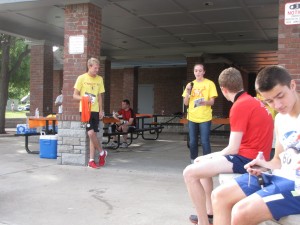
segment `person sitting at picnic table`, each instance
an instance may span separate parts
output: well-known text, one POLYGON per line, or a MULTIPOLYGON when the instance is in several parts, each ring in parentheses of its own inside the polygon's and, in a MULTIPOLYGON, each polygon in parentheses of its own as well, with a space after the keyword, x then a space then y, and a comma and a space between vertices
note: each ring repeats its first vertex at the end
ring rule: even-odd
MULTIPOLYGON (((112 128, 113 131, 122 132, 128 132, 130 128, 134 128, 135 126, 135 114, 133 110, 130 106, 130 102, 128 99, 124 99, 122 102, 121 108, 118 112, 114 113, 113 112, 113 117, 119 121, 112 125, 113 129, 112 128)), ((122 148, 126 148, 128 147, 127 140, 127 135, 122 135, 123 137, 123 143, 119 146, 122 148)), ((108 146, 111 147, 116 147, 117 145, 117 140, 115 135, 113 138, 114 141, 108 146)))

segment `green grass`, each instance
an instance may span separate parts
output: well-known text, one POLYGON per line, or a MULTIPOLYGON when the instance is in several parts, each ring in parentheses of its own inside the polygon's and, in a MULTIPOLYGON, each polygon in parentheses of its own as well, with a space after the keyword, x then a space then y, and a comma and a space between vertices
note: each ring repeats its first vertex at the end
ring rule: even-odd
POLYGON ((26 113, 30 112, 28 111, 6 111, 5 116, 5 118, 26 118, 26 113))

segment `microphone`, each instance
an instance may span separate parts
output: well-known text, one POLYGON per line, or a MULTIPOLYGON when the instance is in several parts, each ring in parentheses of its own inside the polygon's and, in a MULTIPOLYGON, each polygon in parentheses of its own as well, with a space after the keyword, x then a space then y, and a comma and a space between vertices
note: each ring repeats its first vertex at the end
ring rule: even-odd
POLYGON ((190 85, 191 86, 190 93, 191 94, 194 84, 195 83, 191 82, 190 85))

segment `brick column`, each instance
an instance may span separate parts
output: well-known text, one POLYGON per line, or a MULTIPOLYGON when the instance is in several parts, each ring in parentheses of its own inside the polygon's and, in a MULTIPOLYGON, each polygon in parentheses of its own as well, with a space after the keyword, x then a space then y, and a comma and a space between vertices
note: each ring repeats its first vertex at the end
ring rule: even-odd
POLYGON ((124 99, 128 99, 130 101, 131 105, 131 106, 136 113, 137 109, 137 104, 138 78, 138 67, 133 67, 135 68, 127 68, 123 70, 123 77, 124 75, 123 84, 123 98, 120 102, 124 99))
MULTIPOLYGON (((300 64, 299 60, 300 56, 300 24, 292 25, 286 25, 284 21, 285 19, 285 7, 286 3, 291 3, 296 2, 293 0, 279 0, 279 12, 278 47, 278 64, 284 66, 290 73, 297 83, 298 91, 300 91, 300 64)), ((299 13, 299 8, 298 11, 299 13)))
POLYGON ((52 112, 53 100, 53 56, 52 45, 51 45, 42 41, 40 42, 36 42, 31 44, 31 50, 30 73, 30 103, 31 105, 30 110, 30 114, 32 117, 35 113, 35 109, 38 108, 41 116, 46 116, 52 112))
POLYGON ((101 16, 101 9, 93 4, 87 3, 85 4, 67 5, 65 9, 64 58, 63 93, 64 97, 63 106, 63 114, 58 116, 59 121, 58 130, 59 137, 58 142, 58 164, 63 164, 86 165, 89 157, 89 141, 85 129, 80 127, 79 101, 73 100, 74 85, 77 77, 87 71, 87 60, 92 57, 98 58, 100 61, 100 52, 101 16), (78 36, 83 34, 84 38, 84 52, 81 54, 71 54, 69 51, 69 40, 70 36, 78 36))

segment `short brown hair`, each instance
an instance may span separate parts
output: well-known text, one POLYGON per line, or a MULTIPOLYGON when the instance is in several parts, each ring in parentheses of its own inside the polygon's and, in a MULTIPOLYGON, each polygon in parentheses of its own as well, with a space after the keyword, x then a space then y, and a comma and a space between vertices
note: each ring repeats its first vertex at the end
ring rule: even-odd
POLYGON ((218 80, 220 87, 222 87, 226 88, 231 92, 236 93, 242 90, 243 90, 243 83, 242 76, 239 70, 235 69, 237 68, 230 67, 222 71, 220 75, 219 76, 218 80))
POLYGON ((256 90, 259 92, 269 91, 279 84, 283 86, 287 86, 290 87, 291 80, 292 80, 291 76, 287 70, 281 66, 275 65, 271 65, 273 66, 268 66, 262 69, 258 74, 255 82, 256 90))

